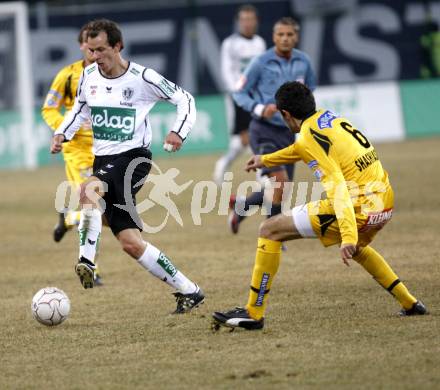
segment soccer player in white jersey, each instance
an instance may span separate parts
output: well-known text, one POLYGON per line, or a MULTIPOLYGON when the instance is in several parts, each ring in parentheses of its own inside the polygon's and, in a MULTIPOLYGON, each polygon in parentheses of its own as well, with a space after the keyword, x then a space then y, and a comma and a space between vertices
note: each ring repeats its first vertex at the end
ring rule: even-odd
MULTIPOLYGON (((221 72, 225 88, 229 95, 236 91, 240 86, 240 80, 244 70, 254 57, 263 53, 266 49, 266 45, 264 39, 256 34, 258 26, 258 18, 257 9, 251 5, 243 5, 238 9, 236 18, 238 30, 239 31, 229 36, 222 42, 221 49, 221 72)), ((250 113, 239 107, 228 95, 228 98, 232 100, 234 120, 230 138, 228 150, 216 163, 213 175, 214 181, 220 186, 224 178, 224 174, 234 161, 249 144, 248 133, 248 129, 251 118, 250 113)))
POLYGON ((79 257, 75 270, 84 288, 93 288, 95 267, 94 260, 102 226, 101 211, 124 251, 155 276, 177 290, 174 294, 177 302, 175 313, 184 313, 204 302, 204 295, 201 289, 176 268, 168 257, 153 245, 144 241, 141 235, 142 223, 135 207, 135 196, 145 181, 151 167, 151 154, 150 149, 152 134, 148 114, 157 101, 165 100, 177 106, 176 122, 164 140, 164 147, 171 152, 177 152, 181 147, 195 121, 196 115, 194 100, 190 94, 153 70, 124 59, 120 53, 123 48, 122 34, 116 23, 103 19, 89 23, 87 44, 95 62, 84 69, 80 80, 74 105, 72 109, 55 132, 51 146, 51 153, 60 153, 63 143, 71 140, 83 122, 91 117, 94 141, 93 147, 95 156, 92 176, 80 185, 80 197, 81 215, 79 229, 80 240, 79 257))

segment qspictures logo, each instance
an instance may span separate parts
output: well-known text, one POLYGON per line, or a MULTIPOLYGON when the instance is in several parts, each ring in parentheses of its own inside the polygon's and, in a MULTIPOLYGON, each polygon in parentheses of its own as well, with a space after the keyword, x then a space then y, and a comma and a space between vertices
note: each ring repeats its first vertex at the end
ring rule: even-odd
MULTIPOLYGON (((274 189, 281 187, 281 183, 263 177, 256 181, 250 180, 237 183, 234 193, 235 203, 232 211, 230 202, 233 191, 233 172, 226 172, 220 188, 214 181, 181 180, 179 169, 173 167, 164 171, 155 163, 146 157, 139 157, 132 160, 126 169, 123 180, 120 184, 123 194, 123 204, 114 203, 113 206, 125 211, 140 230, 153 235, 164 229, 171 217, 179 226, 184 227, 184 218, 188 218, 188 212, 195 226, 202 226, 202 216, 213 213, 227 217, 233 212, 240 216, 249 217, 259 212, 263 216, 270 216, 274 189), (245 208, 245 198, 251 192, 258 192, 264 190, 263 204, 261 208, 257 205, 245 208), (133 175, 139 164, 152 164, 149 174, 137 182, 133 182, 133 175), (148 183, 149 187, 143 198, 138 194, 135 201, 132 190, 148 183), (192 193, 186 195, 191 201, 183 203, 185 209, 179 209, 177 199, 188 191, 192 193), (154 218, 150 219, 151 214, 161 215, 160 219, 154 218), (152 213, 153 209, 157 210, 160 214, 152 213)), ((292 208, 312 201, 308 215, 320 215, 320 201, 327 190, 335 194, 334 207, 336 217, 345 218, 344 209, 357 202, 357 196, 368 197, 368 202, 360 205, 360 212, 365 215, 376 214, 370 220, 370 224, 380 224, 391 218, 391 213, 384 209, 382 194, 386 192, 386 182, 370 182, 360 187, 354 182, 326 182, 325 187, 319 182, 284 183, 281 204, 281 214, 292 217, 292 208), (349 191, 351 202, 344 201, 347 190, 349 191), (377 216, 375 211, 389 213, 377 216)), ((79 190, 71 186, 71 182, 63 181, 57 188, 55 199, 55 207, 58 212, 64 212, 66 208, 71 211, 79 208, 79 190)), ((103 198, 96 194, 94 181, 84 190, 90 200, 104 213, 107 206, 103 198)), ((111 164, 107 164, 102 169, 104 174, 115 167, 111 164)), ((108 190, 106 182, 100 182, 103 186, 101 192, 105 194, 108 190)), ((160 265, 165 269, 168 265, 164 259, 160 265)))
POLYGON ((92 127, 93 125, 94 138, 99 140, 122 141, 131 140, 133 137, 135 126, 136 110, 132 108, 118 108, 94 106, 95 107, 91 107, 92 127))

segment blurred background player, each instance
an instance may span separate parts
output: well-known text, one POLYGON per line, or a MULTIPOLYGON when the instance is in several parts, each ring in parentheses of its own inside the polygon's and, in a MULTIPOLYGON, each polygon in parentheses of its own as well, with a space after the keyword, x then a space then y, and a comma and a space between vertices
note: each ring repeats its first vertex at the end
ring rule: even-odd
MULTIPOLYGON (((266 44, 262 37, 256 34, 258 27, 258 18, 257 9, 251 5, 243 5, 238 10, 236 16, 236 21, 238 30, 239 31, 227 37, 222 43, 221 48, 221 71, 226 91, 230 94, 236 91, 241 76, 244 70, 255 56, 262 54, 266 48, 266 44)), ((232 107, 233 125, 228 150, 216 163, 213 176, 214 181, 220 186, 224 178, 224 174, 229 168, 233 162, 249 144, 248 131, 249 123, 251 119, 249 112, 244 110, 232 101, 233 109, 232 107)), ((231 107, 231 103, 228 98, 227 103, 231 107)))
MULTIPOLYGON (((78 82, 84 68, 94 62, 87 46, 87 24, 80 29, 78 36, 78 40, 83 57, 83 59, 69 65, 60 70, 54 79, 51 85, 42 108, 42 117, 50 128, 55 131, 62 122, 66 113, 72 109, 77 90, 78 82)), ((85 121, 80 129, 75 135, 71 142, 63 144, 63 156, 65 164, 66 176, 72 187, 76 189, 91 175, 94 158, 92 150, 93 142, 93 136, 90 121, 85 121)), ((59 218, 53 232, 54 241, 58 243, 73 226, 78 226, 80 219, 80 210, 66 210, 62 213, 59 213, 59 218)), ((95 283, 98 285, 103 284, 98 271, 95 274, 95 283)))
MULTIPOLYGON (((289 17, 285 17, 278 20, 273 26, 273 38, 274 46, 253 60, 244 73, 239 90, 233 94, 235 102, 245 110, 252 113, 252 119, 249 126, 249 137, 250 145, 254 154, 264 154, 274 152, 295 142, 295 136, 285 124, 275 105, 275 93, 282 84, 289 81, 298 81, 303 83, 313 90, 316 85, 315 75, 313 71, 309 57, 302 51, 295 49, 299 38, 299 25, 295 20, 289 17)), ((278 188, 274 188, 272 199, 264 199, 264 189, 258 192, 254 192, 246 198, 231 196, 230 206, 229 223, 231 229, 234 234, 238 233, 239 225, 252 205, 262 205, 267 201, 268 217, 281 213, 281 204, 284 184, 293 179, 293 164, 288 164, 269 168, 265 167, 261 171, 261 175, 266 176, 280 184, 278 188)))
POLYGON ((394 204, 394 195, 387 173, 383 168, 374 148, 367 138, 346 119, 326 110, 317 110, 311 89, 296 81, 282 85, 276 95, 276 105, 292 132, 300 133, 298 141, 288 147, 274 153, 253 156, 247 163, 247 170, 303 161, 312 169, 314 174, 322 183, 327 195, 326 199, 295 207, 287 214, 281 214, 266 220, 260 227, 257 249, 248 302, 245 308, 236 308, 227 312, 217 312, 212 315, 220 325, 245 328, 251 330, 263 328, 267 297, 280 263, 282 242, 303 238, 319 238, 323 246, 339 245, 341 260, 348 266, 351 259, 355 260, 385 289, 401 304, 400 316, 427 315, 426 307, 410 293, 382 256, 369 245, 377 234, 391 218, 394 204))

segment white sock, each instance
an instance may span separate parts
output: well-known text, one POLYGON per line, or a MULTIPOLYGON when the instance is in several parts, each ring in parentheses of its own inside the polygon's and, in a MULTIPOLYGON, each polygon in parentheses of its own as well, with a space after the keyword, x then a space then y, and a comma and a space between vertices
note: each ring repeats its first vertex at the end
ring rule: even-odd
POLYGON ((101 213, 98 209, 94 208, 85 208, 81 210, 81 215, 80 222, 78 228, 80 240, 79 253, 79 257, 85 257, 88 261, 94 262, 98 245, 99 238, 102 228, 102 222, 101 213))
POLYGON ((197 288, 195 284, 179 271, 166 256, 150 243, 147 243, 146 250, 138 260, 139 264, 149 271, 153 275, 165 282, 183 294, 187 294, 195 292, 197 288))
POLYGON ((226 167, 230 167, 229 166, 241 153, 244 149, 243 145, 242 144, 241 137, 238 135, 232 135, 230 139, 229 146, 229 148, 227 152, 224 157, 226 162, 226 167))
POLYGON ((226 154, 221 157, 216 163, 213 176, 215 182, 220 186, 224 179, 224 174, 231 164, 241 153, 244 149, 241 140, 240 136, 236 135, 233 135, 230 140, 229 144, 229 148, 226 154))

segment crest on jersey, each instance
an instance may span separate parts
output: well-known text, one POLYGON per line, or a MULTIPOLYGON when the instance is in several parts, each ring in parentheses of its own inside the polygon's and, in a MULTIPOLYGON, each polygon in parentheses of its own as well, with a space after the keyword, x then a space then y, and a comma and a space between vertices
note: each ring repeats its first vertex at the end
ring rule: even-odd
POLYGON ((327 110, 318 118, 318 125, 321 130, 326 128, 330 128, 332 125, 332 121, 339 116, 332 112, 327 110))
POLYGON ((124 100, 130 100, 132 97, 134 93, 134 89, 129 87, 127 87, 122 91, 122 95, 124 100))
POLYGON ((317 161, 318 160, 311 160, 307 165, 312 169, 313 173, 313 174, 317 180, 321 181, 323 176, 323 172, 319 169, 319 165, 317 161))
POLYGON ((58 91, 54 90, 50 90, 47 96, 46 102, 46 106, 51 107, 57 107, 59 102, 62 98, 61 94, 58 91))

